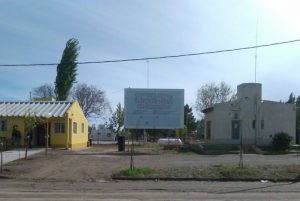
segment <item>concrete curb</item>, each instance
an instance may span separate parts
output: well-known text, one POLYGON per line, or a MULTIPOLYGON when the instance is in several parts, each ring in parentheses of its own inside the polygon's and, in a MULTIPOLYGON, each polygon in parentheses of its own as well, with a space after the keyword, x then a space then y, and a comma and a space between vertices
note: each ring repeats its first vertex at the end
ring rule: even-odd
POLYGON ((206 181, 225 182, 290 182, 295 183, 300 182, 300 179, 264 179, 255 179, 247 178, 249 179, 231 178, 179 178, 161 177, 163 178, 157 177, 128 177, 112 176, 111 179, 114 180, 123 180, 142 181, 166 181, 206 181))

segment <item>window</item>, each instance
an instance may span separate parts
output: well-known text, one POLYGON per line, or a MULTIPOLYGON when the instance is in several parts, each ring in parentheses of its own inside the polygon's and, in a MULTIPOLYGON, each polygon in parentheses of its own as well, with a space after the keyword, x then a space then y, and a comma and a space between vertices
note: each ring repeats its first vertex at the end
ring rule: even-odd
POLYGON ((264 120, 261 120, 261 129, 264 129, 264 120))
POLYGON ((206 124, 206 139, 210 139, 211 137, 211 121, 207 121, 206 124))
POLYGON ((73 133, 76 134, 77 134, 77 123, 75 122, 73 122, 73 133))
POLYGON ((234 115, 234 119, 238 119, 238 114, 236 112, 234 115))
POLYGON ((253 129, 255 129, 256 125, 256 121, 254 120, 253 119, 252 124, 253 129))
POLYGON ((82 123, 81 126, 81 133, 84 133, 84 123, 82 123))
POLYGON ((65 133, 65 124, 63 123, 55 123, 54 125, 55 129, 54 127, 55 130, 55 133, 65 133))
POLYGON ((7 131, 7 120, 0 120, 0 131, 7 131))

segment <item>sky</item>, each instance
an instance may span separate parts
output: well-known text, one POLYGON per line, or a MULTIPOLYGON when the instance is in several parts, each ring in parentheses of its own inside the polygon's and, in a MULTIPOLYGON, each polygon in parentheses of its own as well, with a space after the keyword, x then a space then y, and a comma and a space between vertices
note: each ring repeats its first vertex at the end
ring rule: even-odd
MULTIPOLYGON (((77 37, 81 47, 78 61, 96 61, 160 56, 202 52, 251 46, 256 45, 256 32, 258 45, 291 40, 300 39, 299 13, 300 1, 294 0, 183 0, 57 0, 28 0, 24 1, 14 0, 0 0, 0 64, 41 63, 59 63, 63 50, 68 39, 77 37)), ((185 103, 194 107, 198 89, 205 84, 212 82, 218 83, 224 81, 234 89, 238 84, 251 82, 255 82, 255 49, 225 53, 157 60, 101 64, 78 65, 77 83, 87 83, 105 91, 113 110, 119 101, 123 106, 124 98, 124 88, 146 88, 149 81, 149 88, 185 89, 185 103)), ((277 101, 286 100, 291 92, 300 96, 300 42, 257 49, 257 68, 256 81, 262 83, 263 99, 277 101)), ((24 101, 29 100, 29 94, 32 89, 45 83, 54 83, 56 75, 56 66, 37 66, 35 67, 0 67, 0 101, 24 101)))

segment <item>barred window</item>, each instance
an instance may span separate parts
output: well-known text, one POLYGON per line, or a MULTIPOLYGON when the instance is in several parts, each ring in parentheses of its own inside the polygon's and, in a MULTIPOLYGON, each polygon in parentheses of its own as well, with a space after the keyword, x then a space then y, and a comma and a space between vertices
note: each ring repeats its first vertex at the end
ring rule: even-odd
POLYGON ((75 122, 73 122, 73 133, 76 134, 77 134, 77 123, 75 122))
POLYGON ((82 123, 81 126, 81 133, 84 133, 84 123, 82 123))
POLYGON ((55 133, 65 133, 65 124, 63 123, 55 123, 54 125, 55 129, 54 127, 55 130, 55 133))
POLYGON ((7 131, 7 120, 0 120, 0 131, 7 131))

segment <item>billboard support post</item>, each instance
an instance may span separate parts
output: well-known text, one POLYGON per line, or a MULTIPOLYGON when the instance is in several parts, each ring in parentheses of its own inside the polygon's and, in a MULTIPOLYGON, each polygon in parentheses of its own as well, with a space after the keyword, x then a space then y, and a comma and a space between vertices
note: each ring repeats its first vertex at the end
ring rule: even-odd
POLYGON ((133 170, 134 168, 134 160, 133 156, 134 150, 133 135, 133 134, 129 129, 129 131, 131 138, 132 142, 131 143, 131 150, 130 165, 130 170, 133 170))
MULTIPOLYGON (((128 129, 131 139, 130 170, 134 170, 134 135, 131 129, 143 129, 144 133, 144 142, 147 142, 147 134, 146 129, 180 129, 184 128, 184 89, 157 89, 125 88, 124 93, 124 124, 126 129, 128 129)), ((176 147, 179 149, 179 146, 176 147)))

